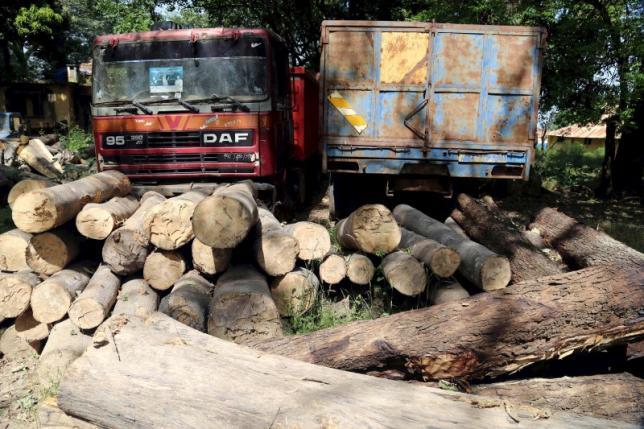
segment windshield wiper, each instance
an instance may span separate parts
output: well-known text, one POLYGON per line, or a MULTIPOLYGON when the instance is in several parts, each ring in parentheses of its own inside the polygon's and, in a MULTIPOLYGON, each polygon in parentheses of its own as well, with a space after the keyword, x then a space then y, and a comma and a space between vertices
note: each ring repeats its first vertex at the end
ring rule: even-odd
POLYGON ((200 111, 198 107, 183 100, 178 98, 170 98, 166 99, 151 100, 147 101, 141 103, 147 105, 161 103, 176 102, 187 109, 195 113, 199 113, 199 111, 200 111))
MULTIPOLYGON (((213 94, 207 98, 197 99, 193 99, 189 101, 193 103, 200 102, 212 102, 226 104, 232 104, 240 110, 246 112, 251 110, 245 105, 238 100, 230 96, 221 96, 217 94, 213 94)), ((215 108, 214 104, 211 108, 215 108)))
MULTIPOLYGON (((146 114, 153 114, 153 111, 145 106, 139 102, 135 100, 115 100, 113 101, 97 103, 94 103, 95 106, 101 106, 101 105, 105 106, 125 104, 129 104, 140 110, 146 114)), ((134 109, 130 108, 116 108, 115 111, 120 112, 133 112, 134 109)), ((135 114, 139 111, 134 111, 135 114)))

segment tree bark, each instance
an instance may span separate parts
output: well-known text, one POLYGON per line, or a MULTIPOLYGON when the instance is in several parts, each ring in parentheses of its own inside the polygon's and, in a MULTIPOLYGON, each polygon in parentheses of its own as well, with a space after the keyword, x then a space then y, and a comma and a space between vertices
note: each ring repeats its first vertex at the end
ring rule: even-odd
POLYGON ((181 253, 174 251, 159 250, 149 254, 145 262, 143 270, 143 277, 149 284, 153 288, 160 291, 166 290, 172 287, 179 278, 183 275, 186 270, 186 263, 181 253))
POLYGON ((385 278, 392 288, 407 296, 417 296, 425 290, 427 282, 426 273, 421 263, 414 257, 402 251, 397 251, 386 256, 382 261, 382 269, 385 278))
POLYGON ((601 266, 519 283, 503 290, 471 296, 465 303, 454 302, 402 313, 374 320, 356 322, 307 334, 256 343, 258 349, 313 363, 346 370, 363 371, 392 368, 431 379, 462 377, 477 379, 512 373, 539 361, 558 358, 579 351, 636 341, 644 336, 644 321, 639 314, 644 297, 644 272, 615 266, 601 266))
POLYGON ((192 243, 191 248, 192 259, 194 267, 202 273, 212 275, 224 272, 229 266, 232 255, 232 249, 216 249, 205 245, 195 238, 192 243))
POLYGON ((281 316, 299 316, 305 313, 312 307, 316 300, 319 287, 319 281, 314 273, 304 268, 298 268, 296 270, 274 279, 271 285, 271 295, 281 316))
POLYGON ((203 243, 211 247, 219 249, 231 249, 236 247, 248 234, 258 221, 258 212, 255 197, 255 190, 251 182, 245 181, 230 186, 217 188, 213 194, 200 202, 195 209, 193 214, 192 223, 195 236, 203 243))
POLYGON ((139 205, 138 200, 130 195, 126 197, 115 197, 104 203, 92 203, 85 205, 76 218, 76 226, 78 231, 85 237, 96 240, 103 240, 107 238, 112 231, 119 227, 135 212, 139 205))
POLYGON ((271 276, 280 276, 290 272, 294 269, 300 249, 298 242, 292 235, 286 232, 279 222, 269 210, 258 208, 259 221, 257 225, 257 237, 254 243, 255 260, 262 270, 271 276))
POLYGON ((28 271, 24 271, 10 274, 0 274, 0 320, 4 318, 14 318, 26 311, 29 307, 33 289, 41 280, 36 274, 28 271))
POLYGON ((552 208, 544 208, 537 215, 530 227, 538 229, 547 245, 556 249, 573 269, 599 265, 608 263, 620 265, 626 267, 637 267, 644 270, 644 255, 602 232, 578 222, 574 219, 552 208))
POLYGON ((84 421, 70 416, 64 413, 58 406, 56 397, 50 396, 40 402, 38 406, 38 427, 44 429, 60 429, 64 428, 69 429, 99 429, 99 427, 90 423, 84 421))
POLYGON ((16 318, 15 323, 15 327, 17 335, 29 343, 45 340, 50 335, 50 325, 38 321, 33 318, 32 310, 29 308, 16 318))
POLYGON ((538 248, 534 245, 496 209, 494 202, 489 198, 486 205, 478 202, 464 194, 459 194, 458 201, 461 211, 455 210, 451 216, 466 232, 470 238, 485 246, 496 253, 507 257, 510 263, 513 283, 556 274, 563 272, 562 267, 550 259, 538 248))
POLYGON ((455 301, 460 301, 464 299, 469 297, 471 295, 456 281, 450 281, 438 285, 431 295, 431 301, 432 305, 442 304, 455 301))
POLYGON ((0 235, 0 270, 14 272, 28 270, 30 269, 26 260, 26 251, 32 235, 19 230, 20 229, 14 229, 0 235))
POLYGON ((265 277, 251 266, 247 265, 239 265, 230 268, 218 279, 210 305, 207 330, 208 334, 238 343, 246 343, 255 339, 270 338, 282 336, 282 329, 280 316, 272 297, 265 277))
POLYGON ((287 233, 293 236, 297 241, 299 249, 298 258, 304 261, 321 260, 331 251, 331 242, 328 230, 322 225, 311 222, 302 221, 292 224, 286 225, 284 229, 287 233))
POLYGON ((38 341, 30 343, 26 341, 17 334, 14 324, 3 331, 0 337, 0 354, 11 359, 18 359, 23 356, 27 355, 31 355, 34 353, 39 353, 43 346, 43 341, 38 341))
POLYGON ((150 242, 157 247, 164 250, 175 250, 186 244, 194 238, 192 219, 193 214, 198 203, 202 201, 207 196, 199 191, 191 191, 181 195, 171 198, 158 205, 148 213, 145 222, 150 231, 150 242))
POLYGON ((59 228, 50 231, 34 235, 30 241, 26 251, 26 262, 33 271, 42 275, 51 275, 63 269, 77 257, 79 253, 79 237, 67 230, 59 228))
POLYGON ((501 428, 533 427, 538 428, 610 428, 625 427, 622 423, 560 413, 549 417, 541 410, 491 398, 479 397, 333 370, 263 353, 249 353, 246 348, 199 333, 159 313, 155 313, 149 320, 113 318, 100 329, 105 341, 91 348, 68 369, 59 389, 58 404, 67 413, 105 428, 120 428, 135 425, 139 428, 176 427, 187 428, 200 428, 213 426, 255 428, 282 427, 369 427, 373 428, 396 427, 416 428, 427 427, 429 421, 434 427, 501 428), (231 374, 237 378, 231 383, 231 374))
POLYGON ((52 384, 57 384, 67 367, 82 354, 91 342, 91 336, 82 333, 69 318, 53 326, 47 342, 41 354, 38 366, 36 370, 37 376, 42 386, 48 386, 52 384))
MULTIPOLYGON (((18 149, 18 156, 33 169, 39 173, 49 178, 55 178, 59 176, 63 173, 63 169, 59 162, 55 160, 51 153, 40 139, 31 139, 28 144, 23 146, 18 149)), ((39 231, 31 231, 35 233, 39 231)))
POLYGON ((33 179, 25 179, 16 183, 11 189, 9 193, 7 198, 9 206, 12 208, 14 203, 20 196, 29 192, 50 187, 55 186, 55 183, 47 180, 33 179))
POLYGON ((70 318, 75 325, 82 329, 93 329, 102 323, 108 315, 116 300, 117 294, 121 283, 119 278, 111 272, 107 265, 101 265, 95 272, 84 290, 72 304, 68 312, 70 318))
POLYGON ((547 379, 540 378, 479 385, 473 386, 473 393, 493 397, 516 401, 553 412, 566 412, 631 423, 637 425, 641 424, 644 414, 641 405, 644 394, 644 380, 627 373, 619 374, 605 374, 547 379))
POLYGON ((142 197, 139 207, 130 218, 127 219, 122 226, 111 233, 105 241, 102 251, 102 257, 104 262, 109 265, 113 272, 120 275, 125 275, 132 274, 143 269, 146 258, 148 255, 150 234, 145 225, 145 218, 148 212, 166 199, 161 194, 154 192, 146 192, 142 197))
POLYGON ((127 177, 118 171, 108 171, 99 173, 71 182, 30 192, 19 197, 14 203, 12 210, 12 217, 16 226, 26 232, 36 233, 46 231, 61 225, 75 217, 86 204, 103 202, 115 196, 125 196, 131 192, 131 186, 127 177))
POLYGON ((347 264, 344 257, 336 254, 329 254, 320 265, 318 270, 320 279, 323 282, 330 285, 338 284, 345 279, 347 272, 347 264))
POLYGON ((488 291, 506 287, 511 278, 511 271, 509 262, 506 257, 497 254, 477 243, 472 241, 440 222, 407 205, 398 205, 394 210, 394 216, 401 226, 456 250, 462 260, 457 271, 470 282, 481 290, 488 291))
POLYGON ((96 266, 94 263, 86 262, 76 264, 54 274, 35 287, 31 295, 31 304, 34 318, 43 323, 52 323, 61 320, 67 313, 72 303, 87 285, 96 266))
POLYGON ((122 285, 111 315, 118 315, 123 314, 146 318, 152 313, 156 311, 158 307, 159 299, 157 292, 153 290, 145 280, 141 279, 133 279, 126 282, 122 285))
POLYGON ((460 265, 461 259, 457 251, 433 240, 427 238, 401 227, 402 231, 403 229, 401 242, 399 246, 401 249, 410 248, 412 255, 417 259, 422 262, 438 277, 452 277, 460 265))
POLYGON ((348 279, 354 284, 364 286, 369 285, 375 273, 375 268, 371 260, 366 256, 358 253, 354 253, 346 256, 347 274, 348 279))
POLYGON ((168 296, 166 314, 178 321, 184 324, 202 332, 206 332, 206 326, 210 296, 213 289, 213 284, 201 276, 198 272, 193 270, 182 276, 175 284, 171 292, 168 296))
POLYGON ((401 237, 401 233, 398 225, 391 212, 384 206, 380 204, 368 204, 362 206, 353 212, 349 217, 338 222, 336 229, 336 236, 339 243, 343 248, 362 251, 366 253, 377 254, 386 254, 392 252, 398 247, 401 237))

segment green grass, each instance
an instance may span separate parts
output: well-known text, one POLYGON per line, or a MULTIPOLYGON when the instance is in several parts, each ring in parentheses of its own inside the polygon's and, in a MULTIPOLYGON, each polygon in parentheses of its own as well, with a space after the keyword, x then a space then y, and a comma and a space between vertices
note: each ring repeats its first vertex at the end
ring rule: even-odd
POLYGON ((535 169, 541 177, 545 188, 552 191, 560 191, 567 188, 582 187, 595 188, 600 175, 604 152, 603 148, 592 150, 587 150, 582 144, 560 144, 545 152, 539 151, 537 154, 535 169))
POLYGON ((359 297, 347 297, 342 300, 336 301, 331 298, 321 291, 311 309, 303 315, 291 317, 288 321, 290 333, 295 334, 307 333, 359 320, 373 319, 374 317, 370 307, 367 302, 359 297))

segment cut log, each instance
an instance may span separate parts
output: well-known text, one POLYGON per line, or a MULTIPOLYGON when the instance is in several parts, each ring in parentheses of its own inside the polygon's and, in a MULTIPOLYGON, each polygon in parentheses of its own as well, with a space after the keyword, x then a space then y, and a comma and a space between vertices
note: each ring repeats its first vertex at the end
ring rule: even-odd
POLYGON ((108 171, 99 173, 71 182, 43 189, 32 191, 17 198, 12 208, 12 217, 16 226, 24 231, 34 233, 46 231, 61 225, 74 218, 86 204, 103 202, 115 196, 125 196, 131 192, 131 185, 126 175, 116 171, 108 171))
POLYGON ((16 142, 0 141, 0 147, 2 151, 2 165, 10 167, 17 163, 16 162, 16 153, 20 145, 20 144, 16 142))
POLYGON ((287 225, 283 229, 297 240, 299 248, 298 258, 304 261, 321 260, 328 254, 331 249, 331 242, 328 230, 322 225, 311 222, 303 221, 287 225))
POLYGON ((319 281, 314 273, 304 268, 298 268, 296 270, 274 279, 271 285, 271 294, 280 315, 287 317, 303 315, 313 306, 316 300, 319 286, 319 281))
POLYGON ((171 288, 176 281, 181 277, 186 270, 186 263, 182 254, 176 251, 159 250, 150 253, 146 259, 143 269, 143 277, 154 289, 162 291, 171 288))
POLYGON ((511 271, 508 259, 495 253, 483 246, 466 238, 440 222, 407 205, 398 205, 394 210, 394 216, 401 226, 456 250, 462 260, 457 271, 470 282, 481 290, 488 291, 506 287, 511 278, 511 271))
POLYGON ((454 219, 450 216, 445 219, 444 224, 449 227, 454 231, 461 235, 462 236, 469 239, 469 238, 466 233, 454 219))
POLYGON ((185 325, 189 326, 202 332, 206 332, 206 325, 210 298, 213 288, 213 284, 201 276, 197 271, 193 270, 183 275, 175 284, 171 292, 168 296, 166 314, 185 325))
POLYGON ((644 337, 644 321, 639 313, 644 299, 644 271, 614 266, 601 266, 519 283, 503 290, 471 296, 464 307, 459 301, 401 313, 374 320, 356 322, 307 334, 260 342, 257 347, 265 351, 339 369, 362 371, 374 368, 391 369, 420 374, 427 379, 445 379, 453 377, 483 378, 512 373, 536 362, 563 357, 575 352, 601 348, 625 342, 633 342, 644 337))
POLYGON ((126 314, 145 318, 157 310, 159 299, 157 292, 152 289, 144 279, 133 279, 124 283, 120 290, 113 310, 112 315, 126 314))
POLYGON ((11 359, 18 359, 21 357, 31 355, 34 353, 39 353, 43 346, 43 341, 38 341, 30 343, 18 336, 14 324, 5 329, 0 336, 0 354, 11 359))
POLYGON ((91 239, 100 240, 105 240, 113 230, 119 227, 135 212, 139 205, 138 200, 130 195, 126 197, 115 197, 104 203, 92 203, 85 205, 76 218, 76 226, 78 231, 84 236, 91 239))
POLYGON ((61 320, 67 313, 72 303, 83 290, 89 281, 96 267, 95 263, 87 262, 82 262, 71 266, 54 274, 35 287, 31 295, 31 304, 34 318, 43 323, 52 323, 61 320))
POLYGON ((119 275, 125 275, 132 274, 143 269, 145 261, 148 255, 150 234, 145 225, 145 219, 149 211, 165 200, 165 197, 158 193, 154 192, 147 192, 142 196, 140 205, 133 215, 119 228, 112 232, 105 241, 102 251, 102 257, 104 262, 109 265, 113 272, 119 275))
POLYGON ((351 282, 357 285, 369 285, 375 273, 375 268, 371 260, 367 256, 356 253, 350 255, 346 257, 347 271, 347 276, 351 282))
POLYGON ((29 192, 50 187, 55 186, 55 183, 47 180, 33 179, 25 179, 16 183, 11 189, 9 193, 7 198, 9 206, 12 208, 14 203, 20 196, 29 192))
POLYGON ((203 243, 211 247, 219 249, 232 249, 241 243, 258 221, 258 212, 255 197, 255 190, 250 181, 244 181, 230 186, 217 188, 212 195, 202 200, 197 206, 194 211, 192 223, 195 236, 203 243))
POLYGON ((620 373, 544 379, 540 378, 503 382, 473 386, 473 393, 490 397, 496 397, 516 401, 556 413, 562 411, 612 420, 627 422, 638 425, 644 420, 644 411, 641 406, 644 395, 644 380, 627 373, 620 373))
POLYGON ((116 300, 117 294, 121 283, 119 278, 111 272, 107 265, 101 265, 96 270, 86 287, 76 300, 72 304, 68 313, 70 318, 75 325, 82 329, 93 329, 102 323, 109 313, 116 300))
POLYGON ((49 336, 50 330, 50 325, 39 322, 33 318, 31 309, 29 308, 15 319, 15 327, 17 335, 24 339, 26 341, 30 343, 43 340, 49 336))
POLYGON ((436 276, 445 278, 454 275, 461 262, 460 256, 457 251, 433 240, 422 236, 411 231, 404 229, 400 246, 400 248, 409 248, 414 257, 425 264, 436 276))
POLYGON ((194 238, 192 223, 192 218, 196 205, 206 197, 206 194, 199 191, 191 191, 172 198, 165 201, 157 206, 147 214, 145 222, 150 231, 150 242, 158 248, 166 250, 175 250, 186 244, 194 238))
POLYGON ((513 283, 556 274, 563 272, 563 268, 551 259, 542 251, 531 243, 496 207, 492 199, 488 198, 485 204, 475 200, 465 194, 460 194, 457 199, 461 210, 454 210, 451 216, 467 233, 469 237, 485 246, 500 255, 506 256, 510 263, 513 283))
POLYGON ((382 269, 385 278, 392 288, 407 296, 417 296, 425 290, 427 282, 426 273, 421 263, 414 257, 402 251, 397 251, 386 256, 382 261, 382 269))
MULTIPOLYGON (((59 162, 56 161, 51 153, 43 142, 38 139, 31 139, 28 144, 21 147, 17 150, 19 157, 33 169, 38 172, 49 178, 55 178, 59 176, 63 173, 63 169, 59 162)), ((31 231, 35 233, 39 231, 31 231)))
POLYGON ((4 318, 14 318, 26 311, 29 307, 30 301, 32 294, 32 290, 41 280, 36 274, 26 271, 9 274, 0 274, 0 320, 4 318))
POLYGON ((14 229, 0 235, 0 270, 12 272, 28 270, 29 268, 26 259, 26 251, 32 235, 24 232, 18 229, 14 229))
POLYGON ((69 318, 53 326, 47 342, 42 352, 36 372, 41 385, 48 386, 57 383, 68 366, 82 354, 91 342, 91 337, 83 333, 72 323, 69 318))
POLYGON ((58 228, 47 232, 37 234, 32 237, 26 251, 26 260, 28 265, 34 272, 45 275, 51 275, 63 269, 77 257, 79 253, 79 237, 65 229, 58 228))
POLYGON ((431 303, 434 305, 446 303, 455 301, 459 301, 463 299, 467 298, 471 295, 456 281, 448 281, 448 282, 439 284, 436 289, 432 294, 431 299, 431 303))
POLYGON ((257 225, 257 238, 254 244, 254 251, 257 264, 270 276, 280 276, 292 271, 295 267, 300 248, 298 242, 292 235, 286 232, 279 222, 269 210, 258 208, 259 221, 257 225))
POLYGON ((608 263, 621 265, 627 267, 638 267, 644 270, 644 254, 641 253, 614 239, 607 234, 585 225, 552 208, 545 208, 539 212, 530 227, 538 229, 545 240, 546 244, 557 250, 568 264, 573 268, 588 267, 608 263))
POLYGON ((272 297, 265 277, 249 265, 239 265, 230 268, 218 279, 210 305, 207 327, 208 334, 239 343, 243 343, 262 338, 270 338, 282 336, 282 327, 279 313, 272 297))
POLYGON ((401 231, 392 214, 386 207, 380 204, 369 204, 362 206, 352 213, 349 217, 338 222, 336 229, 336 236, 339 243, 343 248, 362 251, 367 253, 376 254, 386 254, 392 252, 398 247, 401 237, 401 231))
POLYGON ((41 142, 45 145, 49 146, 59 141, 59 136, 54 133, 50 133, 52 134, 47 134, 41 135, 36 139, 32 139, 34 140, 38 140, 41 142))
POLYGON ((337 285, 345 279, 347 272, 347 264, 344 257, 336 254, 329 254, 319 266, 319 276, 321 281, 330 285, 337 285))
POLYGON ((275 428, 390 428, 463 427, 475 429, 488 428, 606 428, 633 427, 618 422, 561 413, 551 416, 538 408, 522 406, 514 402, 444 391, 424 386, 412 385, 310 365, 286 358, 260 353, 249 353, 248 349, 200 333, 156 312, 149 320, 113 318, 101 328, 105 341, 91 348, 68 369, 59 389, 58 404, 63 411, 104 428, 132 427, 132 421, 139 428, 177 427, 186 428, 222 427, 275 428))
POLYGON ((218 274, 225 271, 229 266, 232 255, 232 249, 216 249, 205 245, 195 238, 192 243, 191 247, 193 266, 202 273, 211 275, 218 274))
POLYGON ((38 404, 38 427, 44 429, 98 429, 100 427, 68 415, 59 408, 56 397, 52 396, 48 396, 38 404))

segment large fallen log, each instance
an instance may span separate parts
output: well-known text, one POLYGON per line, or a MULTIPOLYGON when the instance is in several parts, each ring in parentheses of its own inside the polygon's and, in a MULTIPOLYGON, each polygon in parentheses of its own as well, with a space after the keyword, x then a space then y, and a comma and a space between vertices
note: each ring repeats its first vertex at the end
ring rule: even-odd
POLYGON ((347 249, 358 250, 368 253, 374 254, 389 253, 393 251, 397 248, 401 238, 401 232, 398 225, 391 212, 384 206, 380 204, 370 204, 362 206, 353 212, 349 217, 338 222, 336 226, 336 237, 341 246, 347 249))
POLYGON ((438 390, 424 386, 412 385, 315 366, 289 359, 256 352, 250 353, 246 348, 200 333, 156 312, 145 321, 138 318, 113 317, 99 329, 100 339, 68 368, 59 388, 58 406, 69 414, 106 428, 136 427, 141 428, 177 427, 186 428, 223 427, 263 428, 276 427, 335 427, 339 428, 364 427, 379 428, 390 427, 423 428, 427 427, 510 428, 593 428, 631 427, 622 423, 560 413, 551 416, 539 409, 501 400, 438 390))
POLYGON ((139 205, 138 200, 131 195, 126 197, 115 197, 104 203, 92 203, 85 205, 76 218, 76 226, 78 231, 84 236, 91 239, 100 240, 105 240, 113 230, 119 227, 135 212, 139 205))
POLYGON ((0 235, 0 270, 13 272, 26 270, 30 269, 26 260, 26 250, 32 235, 24 232, 18 229, 14 229, 0 235))
POLYGON ((149 252, 150 236, 149 229, 146 228, 145 219, 149 211, 154 209, 161 202, 165 201, 165 197, 158 193, 151 191, 143 194, 139 208, 135 212, 122 226, 111 233, 106 240, 103 246, 102 253, 103 261, 110 266, 113 272, 120 275, 125 275, 132 274, 142 269, 149 252))
POLYGON ((496 253, 507 257, 510 263, 513 283, 556 274, 563 272, 562 267, 551 259, 542 251, 533 244, 499 211, 491 198, 487 198, 483 203, 475 200, 465 194, 460 194, 457 199, 461 210, 454 210, 451 216, 465 231, 470 238, 482 244, 496 253))
POLYGON ((12 208, 14 203, 18 197, 24 194, 32 191, 46 188, 50 187, 55 186, 55 183, 48 180, 34 179, 25 179, 18 182, 12 187, 8 195, 7 200, 10 207, 12 208))
POLYGON ((31 139, 28 144, 20 147, 17 151, 19 157, 33 169, 38 172, 49 178, 55 178, 59 176, 63 173, 63 169, 59 162, 55 160, 53 156, 44 143, 39 139, 31 139))
POLYGON ((40 402, 38 406, 38 427, 44 429, 99 429, 99 427, 90 423, 84 421, 70 416, 64 413, 58 406, 56 398, 50 395, 40 402))
POLYGON ((12 210, 12 217, 16 226, 24 231, 34 233, 46 231, 62 224, 74 218, 86 204, 103 202, 115 196, 127 196, 131 190, 131 185, 126 175, 116 171, 108 171, 95 174, 72 182, 34 191, 21 195, 14 203, 12 210))
POLYGON ((536 362, 563 357, 575 352, 637 340, 644 337, 644 321, 639 313, 644 299, 644 271, 612 266, 603 266, 522 282, 502 290, 476 295, 462 301, 448 303, 368 321, 356 322, 307 334, 256 343, 259 349, 313 363, 347 370, 366 371, 375 368, 393 368, 422 375, 425 379, 441 379, 456 377, 482 378, 511 373, 536 362))
POLYGON ((191 191, 166 200, 149 212, 145 220, 146 224, 150 231, 150 242, 158 248, 166 250, 174 250, 184 245, 194 238, 192 222, 192 218, 196 205, 201 202, 207 195, 199 191, 191 191))
POLYGON ((287 233, 272 213, 268 210, 259 207, 258 211, 259 221, 257 225, 257 237, 255 240, 253 248, 257 264, 270 276, 280 276, 290 272, 294 269, 300 249, 298 242, 291 234, 287 233))
POLYGON ((442 223, 407 205, 400 204, 396 207, 393 213, 396 219, 401 226, 456 250, 461 258, 461 263, 458 270, 461 275, 474 285, 483 290, 488 291, 506 287, 511 278, 511 269, 508 259, 465 237, 442 223))
POLYGON ((42 352, 36 372, 41 385, 46 386, 57 383, 60 379, 67 366, 81 355, 85 350, 91 341, 91 337, 83 333, 72 323, 69 318, 53 326, 47 342, 42 352))
POLYGON ((556 249, 568 264, 575 268, 585 267, 608 263, 621 265, 625 267, 637 267, 644 270, 644 255, 619 241, 602 232, 589 227, 552 208, 545 208, 538 213, 530 228, 537 228, 545 240, 546 244, 556 249))
POLYGON ((644 421, 644 410, 641 403, 644 398, 644 380, 627 373, 619 373, 545 379, 539 378, 478 385, 472 386, 472 393, 516 401, 554 412, 562 411, 608 419, 615 421, 629 422, 638 425, 644 421))

